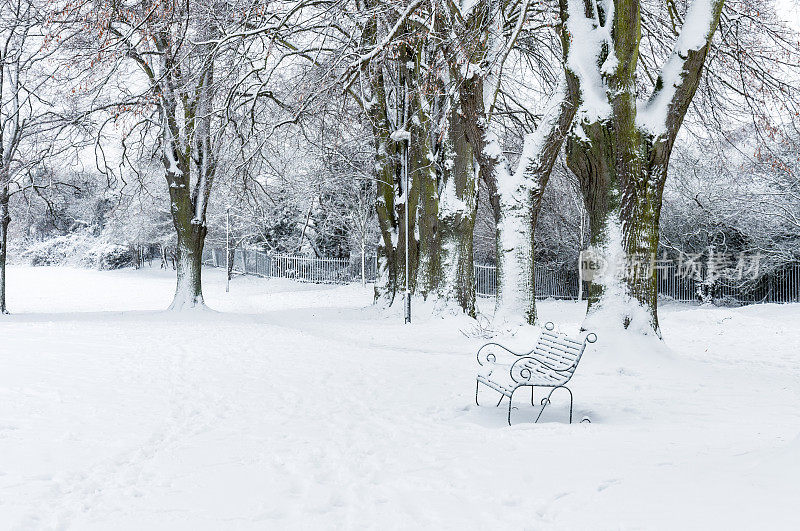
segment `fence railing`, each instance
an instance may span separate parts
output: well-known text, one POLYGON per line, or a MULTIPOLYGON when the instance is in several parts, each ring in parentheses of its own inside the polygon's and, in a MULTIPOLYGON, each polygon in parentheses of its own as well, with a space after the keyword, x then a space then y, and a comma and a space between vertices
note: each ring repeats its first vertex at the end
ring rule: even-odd
MULTIPOLYGON (((543 299, 551 298, 560 299, 577 299, 578 294, 577 283, 577 275, 543 265, 534 264, 536 298, 543 299)), ((497 274, 496 267, 492 265, 484 265, 475 263, 474 268, 474 275, 476 287, 476 295, 484 297, 494 297, 497 292, 497 274)))
POLYGON ((706 298, 719 302, 736 304, 767 303, 781 303, 800 302, 800 264, 788 264, 781 268, 751 280, 731 280, 723 277, 707 284, 700 280, 680 274, 674 265, 657 270, 657 288, 659 296, 672 298, 677 301, 687 302, 698 301, 702 292, 706 298))
MULTIPOLYGON (((362 281, 362 264, 359 256, 349 259, 317 258, 293 255, 268 253, 257 250, 236 249, 233 258, 233 270, 240 273, 277 278, 289 278, 305 282, 324 283, 346 283, 362 281)), ((714 300, 734 303, 785 302, 800 302, 800 264, 795 264, 762 278, 757 282, 737 285, 721 279, 705 289, 706 295, 714 300)), ((534 267, 536 299, 556 298, 576 301, 579 296, 577 271, 535 263, 534 267)), ((698 301, 702 282, 679 274, 675 267, 663 267, 657 270, 657 288, 660 297, 683 302, 698 301)), ((497 292, 497 271, 494 265, 474 264, 474 275, 477 295, 483 297, 494 297, 497 292)), ((225 249, 207 249, 203 252, 203 262, 214 267, 226 267, 225 249)), ((372 283, 377 279, 377 257, 369 256, 364 261, 363 281, 372 283)), ((588 289, 588 283, 584 283, 584 294, 588 289)))
POLYGON ((476 287, 476 295, 484 297, 493 297, 496 295, 497 279, 497 272, 495 266, 489 265, 474 264, 474 275, 476 287))
MULTIPOLYGON (((318 258, 284 254, 268 253, 261 251, 236 248, 233 257, 233 270, 238 273, 275 278, 288 278, 306 282, 321 283, 348 283, 362 280, 362 265, 360 257, 356 260, 328 258, 318 258)), ((205 249, 203 253, 203 262, 214 267, 226 267, 225 249, 205 249)), ((374 282, 377 276, 377 263, 375 255, 364 259, 363 280, 367 282, 374 282)))

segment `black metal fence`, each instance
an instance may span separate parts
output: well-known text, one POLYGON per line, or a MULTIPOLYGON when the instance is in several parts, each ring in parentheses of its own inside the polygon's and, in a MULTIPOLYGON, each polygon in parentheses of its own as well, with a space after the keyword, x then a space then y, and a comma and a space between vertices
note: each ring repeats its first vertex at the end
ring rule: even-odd
MULTIPOLYGON (((275 278, 288 278, 306 282, 321 283, 347 283, 359 281, 374 282, 377 276, 377 262, 375 256, 365 256, 362 279, 362 263, 360 257, 354 260, 330 258, 318 258, 285 254, 269 253, 258 250, 236 249, 233 256, 233 270, 239 273, 275 278)), ((204 249, 203 262, 214 267, 226 267, 225 249, 204 249)))
MULTIPOLYGON (((683 302, 706 300, 727 304, 746 304, 764 302, 784 303, 800 301, 800 264, 793 264, 749 282, 735 282, 719 279, 712 283, 706 283, 679 273, 679 269, 673 266, 660 267, 657 271, 657 284, 660 297, 683 302)), ((350 259, 318 258, 284 254, 273 254, 258 250, 235 249, 232 269, 237 272, 265 277, 288 278, 305 282, 326 283, 374 282, 377 277, 377 258, 372 256, 365 257, 362 271, 362 261, 360 255, 350 259)), ((573 269, 537 263, 534 267, 536 298, 541 299, 553 298, 558 299, 575 300, 579 297, 577 266, 573 269)), ((492 297, 496 296, 497 276, 495 265, 474 264, 474 272, 477 296, 492 297)), ((204 263, 215 267, 226 267, 225 249, 205 249, 203 257, 204 263)), ((589 285, 584 282, 584 294, 589 285)))

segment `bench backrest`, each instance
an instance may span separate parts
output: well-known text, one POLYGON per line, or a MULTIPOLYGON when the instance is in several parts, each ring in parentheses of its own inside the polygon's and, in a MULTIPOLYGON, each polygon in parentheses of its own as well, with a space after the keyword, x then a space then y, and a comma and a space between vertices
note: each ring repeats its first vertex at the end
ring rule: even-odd
POLYGON ((578 341, 569 337, 555 332, 551 330, 545 329, 541 334, 532 353, 536 357, 546 361, 552 362, 552 365, 561 368, 570 367, 574 370, 586 346, 585 342, 578 341))
POLYGON ((593 333, 589 333, 583 339, 574 338, 555 332, 553 323, 547 322, 533 349, 525 354, 516 353, 496 343, 490 343, 481 348, 478 353, 478 362, 482 365, 487 364, 491 365, 497 362, 497 358, 492 349, 497 347, 519 358, 510 366, 510 376, 517 385, 538 385, 553 386, 562 385, 570 380, 588 343, 594 343, 598 337, 593 333))
POLYGON ((559 333, 555 332, 553 323, 548 322, 542 331, 533 350, 524 358, 515 363, 511 370, 511 376, 517 383, 531 383, 560 385, 568 382, 574 373, 587 344, 596 341, 596 335, 592 333, 587 334, 582 341, 559 333))

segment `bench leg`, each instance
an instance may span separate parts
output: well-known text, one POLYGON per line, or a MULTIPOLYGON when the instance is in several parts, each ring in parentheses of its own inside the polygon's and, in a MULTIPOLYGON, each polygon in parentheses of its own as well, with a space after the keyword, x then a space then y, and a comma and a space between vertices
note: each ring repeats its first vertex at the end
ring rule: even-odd
MULTIPOLYGON (((479 391, 480 382, 476 380, 476 386, 475 401, 477 406, 480 406, 478 395, 479 391)), ((500 397, 495 407, 500 407, 498 406, 502 403, 502 399, 506 396, 501 393, 500 392, 500 397)))
POLYGON ((570 425, 572 423, 573 413, 573 395, 571 391, 568 387, 561 386, 561 388, 566 389, 569 394, 570 401, 569 414, 569 421, 570 425))
MULTIPOLYGON (((512 406, 513 390, 512 394, 509 398, 508 421, 508 425, 511 426, 511 412, 512 406)), ((531 390, 531 406, 535 406, 535 386, 529 386, 531 390)), ((499 407, 499 401, 498 404, 499 407)), ((502 402, 502 397, 501 400, 502 402)))
POLYGON ((511 414, 513 402, 513 397, 514 391, 512 391, 511 396, 509 396, 508 410, 507 421, 509 426, 511 426, 511 414))
POLYGON ((501 394, 499 399, 498 402, 495 407, 499 407, 499 406, 502 402, 502 401, 505 396, 501 394))
POLYGON ((569 423, 572 424, 573 410, 573 395, 571 391, 568 387, 562 386, 555 386, 550 392, 547 397, 543 398, 541 403, 542 407, 535 421, 537 423, 542 415, 546 406, 550 404, 550 398, 557 388, 565 389, 569 394, 570 399, 569 416, 569 423))

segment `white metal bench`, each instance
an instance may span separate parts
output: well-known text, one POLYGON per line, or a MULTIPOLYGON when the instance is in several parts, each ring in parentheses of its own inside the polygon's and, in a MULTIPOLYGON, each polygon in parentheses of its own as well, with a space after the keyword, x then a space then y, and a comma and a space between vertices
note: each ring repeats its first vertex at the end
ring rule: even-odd
POLYGON ((478 391, 481 384, 501 394, 496 406, 500 405, 504 398, 508 397, 508 424, 511 425, 512 400, 514 392, 521 387, 531 387, 531 405, 535 405, 534 394, 536 387, 550 388, 549 394, 541 400, 541 408, 535 422, 539 420, 556 389, 564 389, 569 393, 570 403, 569 419, 571 424, 573 412, 573 399, 572 392, 566 385, 570 380, 588 343, 594 343, 597 339, 596 333, 588 333, 582 338, 571 338, 564 334, 555 332, 553 323, 547 322, 534 348, 529 352, 522 354, 516 353, 497 343, 487 343, 480 348, 477 355, 479 365, 485 369, 477 375, 476 388, 476 404, 480 406, 478 398, 478 391))

